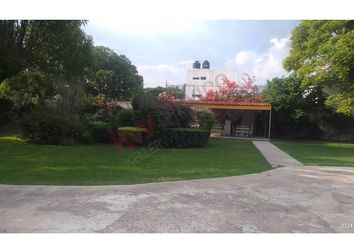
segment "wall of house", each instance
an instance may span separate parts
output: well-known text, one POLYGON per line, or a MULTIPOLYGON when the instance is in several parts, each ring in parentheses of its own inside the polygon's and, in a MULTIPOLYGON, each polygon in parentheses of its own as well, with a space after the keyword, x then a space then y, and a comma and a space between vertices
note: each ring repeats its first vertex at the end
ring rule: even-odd
POLYGON ((236 71, 233 69, 191 69, 187 71, 186 92, 185 96, 187 100, 198 100, 201 96, 205 96, 205 95, 209 89, 216 90, 223 84, 223 80, 227 78, 232 81, 236 81, 236 71))

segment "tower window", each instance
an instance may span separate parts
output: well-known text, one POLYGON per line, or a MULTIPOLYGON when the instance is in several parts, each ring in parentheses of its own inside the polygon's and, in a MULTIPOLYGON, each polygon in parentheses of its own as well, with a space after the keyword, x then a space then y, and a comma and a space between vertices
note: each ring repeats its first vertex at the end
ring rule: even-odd
POLYGON ((193 80, 199 80, 199 77, 193 77, 193 80))
POLYGON ((201 80, 206 80, 206 77, 201 77, 201 80))

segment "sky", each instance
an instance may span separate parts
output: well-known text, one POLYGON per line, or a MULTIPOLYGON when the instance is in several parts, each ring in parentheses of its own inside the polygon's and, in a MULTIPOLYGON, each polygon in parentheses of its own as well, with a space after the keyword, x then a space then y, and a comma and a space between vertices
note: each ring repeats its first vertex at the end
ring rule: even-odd
POLYGON ((166 82, 172 85, 183 85, 186 81, 187 71, 195 60, 209 60, 211 68, 234 68, 237 74, 236 79, 240 80, 245 72, 257 77, 256 85, 265 85, 267 80, 277 77, 286 76, 287 72, 282 68, 282 62, 289 52, 290 38, 292 30, 298 25, 300 21, 280 20, 198 20, 181 21, 177 20, 145 21, 141 20, 132 21, 113 20, 90 20, 85 28, 86 33, 93 37, 95 45, 101 45, 112 48, 116 53, 126 55, 137 68, 140 75, 144 76, 144 87, 165 86, 166 82))

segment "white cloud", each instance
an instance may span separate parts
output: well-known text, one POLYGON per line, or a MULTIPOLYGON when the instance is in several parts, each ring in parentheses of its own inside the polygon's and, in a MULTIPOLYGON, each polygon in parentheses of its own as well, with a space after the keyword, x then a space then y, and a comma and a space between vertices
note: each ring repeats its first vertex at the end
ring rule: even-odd
MULTIPOLYGON (((285 38, 272 38, 270 41, 271 46, 264 53, 258 54, 253 51, 240 51, 235 55, 234 64, 239 72, 246 72, 252 75, 255 75, 257 80, 256 85, 265 85, 267 80, 270 80, 275 77, 280 77, 288 73, 282 68, 282 62, 288 54, 289 50, 290 37, 285 38)), ((230 61, 226 64, 230 66, 230 61)))
POLYGON ((235 57, 235 63, 239 65, 246 64, 250 63, 248 62, 253 62, 257 56, 253 51, 241 51, 237 53, 235 57))
POLYGON ((138 69, 139 73, 149 72, 158 73, 162 73, 179 74, 177 73, 181 70, 179 68, 172 65, 163 64, 160 64, 156 65, 144 65, 138 66, 138 69))
MULTIPOLYGON (((283 59, 288 55, 289 49, 290 37, 285 38, 272 38, 270 41, 270 47, 262 53, 256 53, 255 51, 247 50, 238 52, 233 60, 228 60, 226 64, 227 67, 235 67, 240 74, 245 72, 256 76, 257 81, 256 82, 257 85, 265 85, 267 80, 270 80, 275 77, 280 77, 288 73, 283 69, 282 64, 283 59)), ((187 70, 192 67, 193 60, 186 59, 188 60, 182 60, 172 64, 141 65, 137 66, 139 74, 141 74, 144 78, 144 86, 148 87, 165 86, 167 80, 168 84, 183 85, 186 81, 187 70)))
POLYGON ((140 75, 144 76, 144 87, 148 87, 165 86, 167 80, 168 84, 179 85, 183 85, 186 81, 186 77, 187 69, 190 68, 189 60, 183 60, 185 61, 180 61, 175 64, 167 64, 147 65, 143 65, 137 66, 138 71, 140 75))
POLYGON ((191 60, 187 59, 189 60, 183 60, 178 62, 178 64, 183 65, 187 65, 191 67, 195 60, 191 60))
POLYGON ((270 40, 270 44, 271 43, 274 45, 272 46, 280 50, 284 49, 288 44, 290 39, 289 40, 289 36, 288 38, 283 38, 279 39, 277 38, 273 38, 270 40))

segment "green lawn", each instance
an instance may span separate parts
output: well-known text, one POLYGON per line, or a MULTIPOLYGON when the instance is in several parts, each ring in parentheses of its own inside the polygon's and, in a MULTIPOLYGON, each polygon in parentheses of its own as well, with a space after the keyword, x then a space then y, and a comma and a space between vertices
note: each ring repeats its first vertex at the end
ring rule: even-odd
POLYGON ((312 165, 335 166, 354 166, 354 144, 348 143, 331 142, 321 141, 272 141, 272 143, 292 156, 301 162, 306 165, 312 165))
POLYGON ((56 146, 27 144, 18 137, 12 136, 2 136, 0 140, 0 184, 34 184, 57 185, 93 185, 116 184, 129 184, 176 180, 206 178, 240 175, 264 171, 271 168, 254 146, 250 141, 240 141, 229 139, 210 139, 207 148, 189 149, 157 149, 150 151, 146 148, 126 148, 119 152, 113 144, 86 146, 82 145, 74 146, 56 146))

